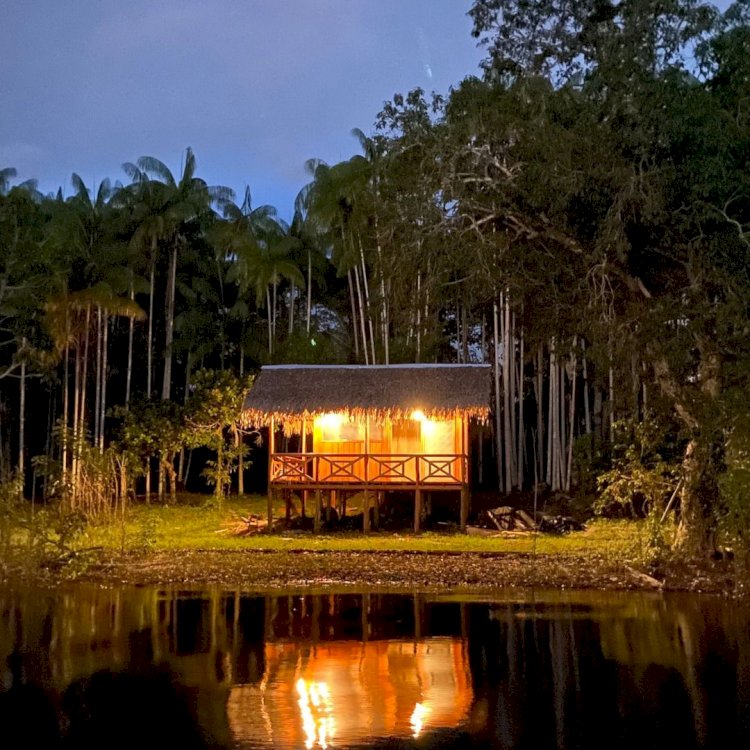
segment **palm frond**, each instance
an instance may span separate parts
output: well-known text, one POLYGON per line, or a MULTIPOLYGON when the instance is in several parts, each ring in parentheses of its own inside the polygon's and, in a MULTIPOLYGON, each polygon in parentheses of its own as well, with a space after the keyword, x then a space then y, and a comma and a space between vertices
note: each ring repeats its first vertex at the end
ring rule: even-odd
POLYGON ((155 157, 143 156, 137 160, 137 165, 140 170, 148 175, 152 175, 171 187, 176 187, 176 183, 174 177, 168 167, 161 161, 155 157))

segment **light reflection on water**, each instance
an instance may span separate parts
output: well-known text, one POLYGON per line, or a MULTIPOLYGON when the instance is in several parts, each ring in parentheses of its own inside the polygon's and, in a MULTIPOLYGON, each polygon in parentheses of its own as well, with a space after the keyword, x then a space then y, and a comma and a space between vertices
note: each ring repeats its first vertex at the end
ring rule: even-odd
MULTIPOLYGON (((0 723, 9 728, 27 712, 48 716, 67 732, 68 746, 94 745, 100 728, 144 750, 138 722, 178 723, 188 733, 181 747, 303 747, 307 748, 364 747, 386 741, 402 746, 577 747, 716 747, 750 741, 750 605, 696 596, 576 592, 511 592, 496 600, 366 593, 255 596, 241 591, 114 588, 106 590, 78 586, 58 591, 0 590, 0 723)), ((161 746, 178 746, 173 731, 165 733, 161 746)))
POLYGON ((359 642, 355 641, 336 641, 314 645, 294 643, 266 643, 264 650, 266 669, 259 689, 252 684, 231 686, 227 706, 228 721, 233 735, 240 743, 252 746, 268 741, 290 747, 324 748, 339 743, 363 743, 375 737, 419 737, 424 730, 457 727, 467 718, 473 696, 464 641, 459 638, 435 637, 418 642, 397 640, 359 642))

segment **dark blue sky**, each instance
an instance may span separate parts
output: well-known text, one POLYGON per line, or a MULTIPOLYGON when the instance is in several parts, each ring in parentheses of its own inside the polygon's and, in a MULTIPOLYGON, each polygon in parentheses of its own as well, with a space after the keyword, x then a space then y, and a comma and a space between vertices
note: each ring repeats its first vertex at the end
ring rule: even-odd
POLYGON ((19 180, 38 177, 42 192, 70 188, 70 173, 77 171, 89 186, 105 177, 125 180, 120 164, 146 154, 159 157, 177 174, 183 149, 190 145, 197 155, 199 175, 212 184, 226 184, 241 194, 249 183, 256 204, 271 203, 288 219, 295 194, 308 180, 302 165, 312 156, 334 163, 359 151, 350 129, 357 127, 369 133, 384 100, 418 86, 443 93, 467 75, 477 73, 482 54, 470 35, 469 0, 2 0, 0 7, 0 167, 16 166, 19 180))

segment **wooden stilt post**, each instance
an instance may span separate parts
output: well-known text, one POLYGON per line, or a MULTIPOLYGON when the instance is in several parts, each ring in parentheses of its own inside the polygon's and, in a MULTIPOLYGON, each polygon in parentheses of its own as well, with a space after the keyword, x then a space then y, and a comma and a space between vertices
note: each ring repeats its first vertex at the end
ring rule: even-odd
POLYGON ((364 508, 363 521, 363 533, 369 533, 370 529, 370 497, 369 493, 366 489, 364 493, 363 510, 364 508))
POLYGON ((269 479, 267 493, 267 533, 272 533, 273 515, 273 505, 275 497, 275 490, 271 484, 272 478, 273 457, 275 452, 275 420, 271 416, 269 427, 269 479))
MULTIPOLYGON (((307 420, 303 417, 301 424, 300 452, 305 456, 307 455, 307 420)), ((306 508, 308 497, 308 490, 303 490, 300 492, 301 512, 301 517, 304 519, 306 515, 306 508)), ((307 472, 307 462, 305 459, 304 468, 305 475, 307 472)))
POLYGON ((321 522, 321 516, 322 494, 321 490, 315 490, 315 501, 314 524, 314 533, 317 534, 320 532, 321 522))
POLYGON ((460 530, 464 533, 466 530, 466 526, 469 512, 470 496, 468 484, 461 488, 460 515, 460 530))
POLYGON ((421 525, 422 505, 422 493, 421 489, 416 489, 415 492, 414 517, 414 532, 419 534, 421 525))
POLYGON ((267 499, 267 533, 272 533, 273 515, 273 508, 275 493, 275 489, 269 486, 268 490, 267 499))
POLYGON ((462 451, 466 459, 462 462, 465 475, 463 478, 464 484, 461 490, 460 513, 460 531, 465 532, 469 513, 471 472, 469 462, 470 458, 469 427, 469 421, 465 415, 462 419, 463 423, 462 436, 462 451))
POLYGON ((375 494, 373 510, 374 522, 375 527, 379 529, 380 521, 379 512, 384 493, 381 491, 377 491, 375 494))

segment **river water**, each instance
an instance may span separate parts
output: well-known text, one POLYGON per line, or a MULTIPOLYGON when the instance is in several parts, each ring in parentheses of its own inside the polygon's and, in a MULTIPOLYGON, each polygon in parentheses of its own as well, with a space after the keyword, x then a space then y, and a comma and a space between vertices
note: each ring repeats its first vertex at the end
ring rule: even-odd
POLYGON ((222 588, 98 588, 78 585, 56 590, 0 589, 0 747, 194 748, 483 747, 514 748, 729 748, 750 746, 750 603, 711 597, 633 593, 511 591, 489 598, 427 594, 308 593, 272 596, 222 588))

